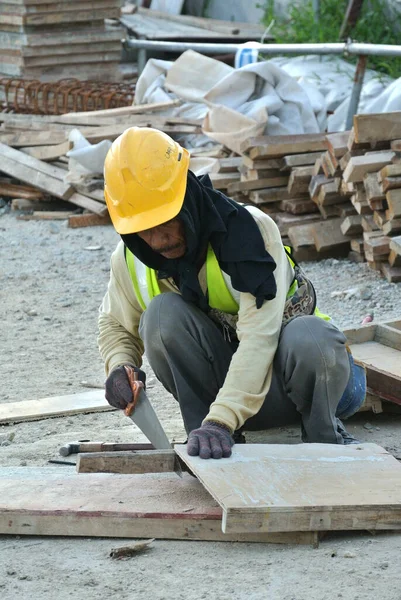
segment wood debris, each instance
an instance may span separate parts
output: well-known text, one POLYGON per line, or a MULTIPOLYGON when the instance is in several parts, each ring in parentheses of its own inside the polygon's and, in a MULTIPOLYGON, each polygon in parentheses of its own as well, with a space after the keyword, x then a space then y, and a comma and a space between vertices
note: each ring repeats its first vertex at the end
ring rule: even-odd
POLYGON ((126 559, 130 558, 136 554, 148 549, 155 540, 155 538, 140 542, 138 542, 132 545, 115 548, 112 548, 109 555, 111 558, 119 560, 126 559))

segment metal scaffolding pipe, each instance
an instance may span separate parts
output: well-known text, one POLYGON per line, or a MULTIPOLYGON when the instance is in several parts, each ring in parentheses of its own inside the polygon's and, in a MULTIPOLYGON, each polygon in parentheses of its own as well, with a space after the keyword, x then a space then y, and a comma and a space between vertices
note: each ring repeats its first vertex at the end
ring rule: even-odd
MULTIPOLYGON (((235 53, 244 46, 243 44, 207 43, 177 42, 146 40, 142 39, 127 38, 124 42, 128 48, 137 49, 142 49, 155 51, 184 52, 191 49, 207 54, 224 54, 235 53)), ((255 46, 261 53, 276 54, 343 54, 346 50, 346 44, 342 43, 312 44, 259 44, 255 42, 255 46)))

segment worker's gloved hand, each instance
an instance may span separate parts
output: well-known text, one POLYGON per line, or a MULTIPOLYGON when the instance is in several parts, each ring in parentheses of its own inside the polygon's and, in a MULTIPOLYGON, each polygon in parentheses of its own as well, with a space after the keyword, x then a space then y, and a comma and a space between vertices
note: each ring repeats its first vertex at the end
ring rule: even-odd
POLYGON ((198 456, 203 459, 208 459, 212 458, 217 459, 230 457, 232 453, 231 449, 234 444, 234 442, 230 429, 224 425, 220 423, 212 421, 206 421, 201 427, 190 432, 188 439, 187 448, 188 455, 193 456, 198 456))
MULTIPOLYGON (((119 409, 124 410, 129 403, 133 401, 133 397, 131 388, 124 366, 119 366, 110 373, 105 383, 105 395, 106 399, 111 406, 119 409)), ((146 375, 144 371, 132 365, 130 365, 138 375, 138 379, 145 384, 146 382, 146 375)))

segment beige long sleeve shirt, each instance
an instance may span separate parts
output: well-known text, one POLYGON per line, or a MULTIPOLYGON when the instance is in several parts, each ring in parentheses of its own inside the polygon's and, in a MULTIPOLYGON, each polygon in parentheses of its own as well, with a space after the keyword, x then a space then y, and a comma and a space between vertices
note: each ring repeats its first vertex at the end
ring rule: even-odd
MULTIPOLYGON (((283 246, 278 228, 270 217, 254 207, 246 207, 255 219, 264 240, 266 249, 276 262, 276 268, 274 272, 277 288, 276 298, 265 302, 260 309, 256 308, 255 297, 248 293, 241 293, 240 297, 237 330, 239 345, 232 359, 224 383, 211 407, 206 419, 220 422, 234 430, 242 426, 245 421, 257 413, 262 405, 271 383, 273 359, 277 348, 286 297, 294 275, 283 246)), ((109 284, 99 312, 99 331, 98 342, 100 351, 105 363, 106 375, 118 366, 129 363, 142 366, 143 344, 138 333, 139 321, 143 311, 136 297, 124 255, 124 244, 120 242, 111 257, 111 271, 109 284)), ((161 292, 180 292, 171 279, 158 280, 161 292)), ((200 286, 206 292, 205 264, 199 272, 200 286)))

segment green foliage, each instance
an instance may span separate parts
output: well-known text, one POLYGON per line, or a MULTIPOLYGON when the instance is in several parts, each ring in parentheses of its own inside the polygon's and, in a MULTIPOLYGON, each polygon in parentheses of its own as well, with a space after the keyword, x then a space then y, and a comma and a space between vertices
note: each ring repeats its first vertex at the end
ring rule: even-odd
MULTIPOLYGON (((277 17, 275 7, 275 0, 266 0, 263 4, 258 5, 264 9, 263 23, 268 27, 274 19, 274 25, 270 31, 275 38, 277 43, 319 43, 338 42, 340 30, 348 2, 347 0, 320 0, 320 13, 318 23, 316 21, 313 9, 312 0, 292 5, 289 10, 289 18, 284 20, 277 17)), ((359 19, 350 34, 353 40, 361 43, 384 44, 398 45, 401 28, 401 14, 394 12, 390 20, 386 10, 385 3, 381 0, 365 0, 359 19)), ((369 56, 368 61, 369 67, 394 78, 401 77, 401 58, 369 56)), ((344 58, 350 62, 356 62, 357 57, 353 56, 344 58)))

